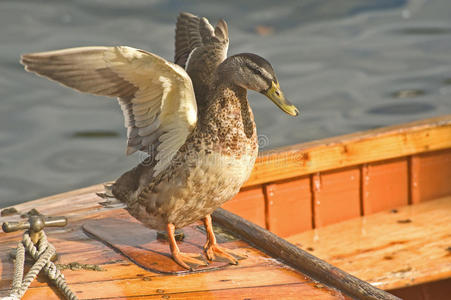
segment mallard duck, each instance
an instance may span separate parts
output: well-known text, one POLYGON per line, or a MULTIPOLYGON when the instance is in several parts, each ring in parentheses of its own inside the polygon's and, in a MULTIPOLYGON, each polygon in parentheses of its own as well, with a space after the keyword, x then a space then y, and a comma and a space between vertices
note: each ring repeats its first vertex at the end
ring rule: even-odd
POLYGON ((253 115, 247 99, 247 89, 255 90, 266 96, 285 112, 293 116, 298 116, 298 109, 285 99, 271 64, 257 54, 245 53, 227 57, 229 40, 227 23, 221 19, 214 28, 207 19, 187 13, 180 13, 176 26, 175 49, 175 63, 170 62, 150 52, 125 46, 109 47, 83 47, 22 55, 21 61, 27 71, 40 75, 82 92, 113 97, 117 97, 123 113, 127 130, 127 155, 140 151, 148 152, 149 157, 133 169, 123 174, 112 186, 112 194, 125 204, 130 214, 151 229, 167 230, 172 257, 183 268, 190 269, 205 264, 199 255, 180 252, 174 236, 174 230, 200 220, 204 223, 208 235, 204 250, 207 260, 225 259, 234 265, 238 262, 230 250, 218 246, 212 227, 210 214, 218 207, 235 196, 250 174, 258 153, 257 133, 253 115))

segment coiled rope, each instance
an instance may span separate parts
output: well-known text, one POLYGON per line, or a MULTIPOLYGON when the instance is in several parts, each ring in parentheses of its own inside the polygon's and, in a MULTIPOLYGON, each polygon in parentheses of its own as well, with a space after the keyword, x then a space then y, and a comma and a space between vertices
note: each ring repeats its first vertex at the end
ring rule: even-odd
POLYGON ((14 276, 9 297, 0 298, 0 300, 17 300, 22 298, 30 285, 42 269, 57 288, 66 299, 74 300, 78 299, 75 294, 71 291, 67 285, 63 274, 58 270, 56 266, 50 259, 56 254, 55 248, 48 241, 45 232, 41 231, 38 243, 35 245, 32 241, 28 230, 24 232, 22 241, 17 246, 14 270, 14 276), (24 272, 25 256, 27 252, 32 257, 35 262, 27 274, 24 277, 24 272))

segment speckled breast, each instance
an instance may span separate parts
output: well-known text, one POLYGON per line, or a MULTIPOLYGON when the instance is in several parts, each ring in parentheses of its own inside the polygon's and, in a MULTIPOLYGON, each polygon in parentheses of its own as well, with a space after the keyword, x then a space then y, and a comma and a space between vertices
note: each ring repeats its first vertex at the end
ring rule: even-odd
POLYGON ((152 188, 141 194, 140 208, 133 215, 150 227, 162 230, 167 223, 171 223, 178 227, 183 227, 201 219, 212 212, 223 203, 229 200, 238 193, 240 188, 248 178, 252 170, 257 154, 256 149, 238 157, 207 151, 201 151, 196 154, 179 153, 175 159, 170 174, 163 176, 159 182, 155 182, 152 188), (182 162, 177 165, 177 158, 182 162))

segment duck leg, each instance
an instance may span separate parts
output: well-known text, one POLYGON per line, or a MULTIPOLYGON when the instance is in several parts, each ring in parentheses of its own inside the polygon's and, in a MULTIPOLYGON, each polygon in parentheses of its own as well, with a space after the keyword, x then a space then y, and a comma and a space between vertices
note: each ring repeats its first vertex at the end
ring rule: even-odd
POLYGON ((175 227, 172 223, 167 224, 167 229, 170 247, 171 253, 174 261, 184 268, 192 271, 194 268, 207 265, 201 258, 200 254, 190 253, 181 253, 176 242, 175 236, 174 231, 175 233, 175 227))
POLYGON ((212 224, 211 217, 212 216, 208 215, 202 219, 206 230, 207 236, 207 241, 204 246, 204 250, 206 257, 210 260, 215 260, 216 257, 218 257, 229 262, 231 264, 237 265, 238 263, 237 259, 231 254, 230 255, 231 251, 218 245, 216 239, 213 229, 212 224))

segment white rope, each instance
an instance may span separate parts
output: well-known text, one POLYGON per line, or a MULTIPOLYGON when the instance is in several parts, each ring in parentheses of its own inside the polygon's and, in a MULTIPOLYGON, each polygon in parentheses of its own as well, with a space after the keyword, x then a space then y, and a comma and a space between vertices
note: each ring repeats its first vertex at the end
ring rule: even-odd
POLYGON ((10 295, 7 297, 0 298, 0 300, 20 300, 27 290, 31 283, 42 269, 56 286, 66 299, 73 300, 77 300, 76 295, 70 290, 65 281, 64 275, 58 270, 56 266, 50 259, 56 254, 55 248, 48 242, 44 231, 41 231, 40 239, 37 244, 38 248, 33 243, 29 235, 29 231, 25 231, 24 233, 22 242, 17 245, 14 276, 10 295), (25 253, 28 252, 35 262, 27 274, 24 277, 24 271, 25 253))

